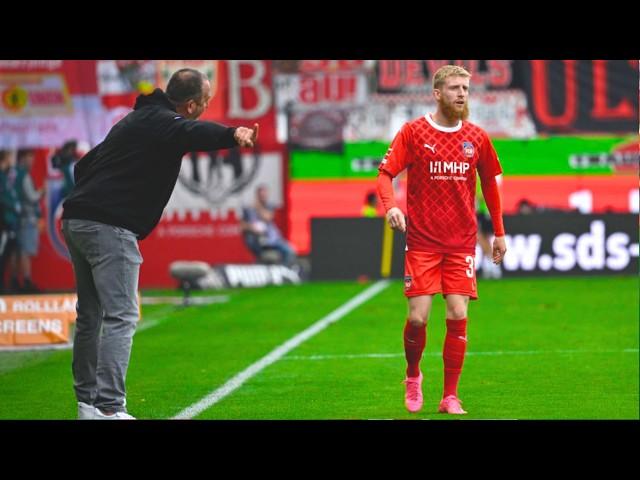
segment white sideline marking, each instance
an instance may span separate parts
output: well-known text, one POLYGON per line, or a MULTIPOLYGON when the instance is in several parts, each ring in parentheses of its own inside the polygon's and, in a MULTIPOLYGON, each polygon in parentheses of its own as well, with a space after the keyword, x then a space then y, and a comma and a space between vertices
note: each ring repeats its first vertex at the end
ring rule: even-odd
POLYGON ((233 392, 248 380, 273 363, 280 359, 289 352, 333 323, 338 321, 353 310, 373 297, 388 286, 390 282, 386 280, 380 280, 341 306, 306 329, 285 342, 232 378, 223 385, 215 390, 199 401, 188 407, 176 415, 172 419, 191 419, 212 406, 233 392))
MULTIPOLYGON (((510 355, 566 354, 595 353, 638 353, 640 349, 625 349, 621 350, 542 350, 520 351, 488 351, 466 352, 465 356, 487 356, 510 355)), ((376 358, 387 358, 404 357, 404 353, 373 353, 369 354, 353 354, 331 355, 288 356, 282 360, 318 360, 341 359, 376 358)), ((441 356, 442 352, 425 352, 424 356, 441 356)))
POLYGON ((150 328, 157 326, 160 322, 162 320, 156 319, 152 320, 142 321, 140 325, 138 326, 137 327, 135 333, 138 333, 147 329, 150 328))
POLYGON ((20 352, 43 351, 50 350, 64 350, 71 349, 73 345, 72 341, 67 343, 57 344, 35 345, 9 346, 4 346, 0 347, 0 352, 7 352, 11 351, 20 352))

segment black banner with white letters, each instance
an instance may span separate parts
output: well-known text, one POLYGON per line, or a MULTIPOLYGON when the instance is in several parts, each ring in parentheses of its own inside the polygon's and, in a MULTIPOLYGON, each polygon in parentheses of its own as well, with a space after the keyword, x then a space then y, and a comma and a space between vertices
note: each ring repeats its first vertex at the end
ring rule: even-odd
MULTIPOLYGON (((585 215, 577 213, 544 212, 504 217, 507 251, 502 267, 502 277, 638 274, 638 215, 628 214, 585 215)), ((313 218, 312 225, 311 279, 318 280, 370 278, 380 278, 383 243, 383 218, 313 218)), ((391 278, 402 278, 404 270, 404 257, 405 235, 394 231, 392 254, 391 278)), ((476 265, 480 279, 483 265, 481 249, 476 247, 476 265)))
POLYGON ((505 276, 516 276, 539 275, 546 276, 569 275, 628 274, 638 274, 638 216, 629 214, 583 215, 572 213, 540 213, 530 215, 506 216, 504 220, 506 232, 507 251, 502 269, 505 276))

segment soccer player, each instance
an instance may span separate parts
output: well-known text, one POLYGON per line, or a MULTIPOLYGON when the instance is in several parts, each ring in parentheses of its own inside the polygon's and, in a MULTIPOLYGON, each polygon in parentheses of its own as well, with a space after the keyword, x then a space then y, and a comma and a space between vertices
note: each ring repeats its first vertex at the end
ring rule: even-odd
POLYGON ((437 70, 433 78, 433 95, 438 104, 436 112, 405 123, 397 134, 379 167, 377 188, 386 212, 386 219, 392 228, 406 233, 405 278, 405 295, 408 299, 409 312, 404 331, 404 347, 407 362, 405 404, 409 412, 418 412, 423 405, 422 384, 423 376, 419 365, 426 342, 426 327, 434 294, 442 293, 446 301, 446 336, 443 349, 444 371, 444 393, 438 409, 440 413, 465 414, 457 390, 467 344, 467 312, 469 299, 478 299, 474 258, 477 233, 477 224, 475 212, 476 171, 480 176, 482 190, 490 213, 495 235, 492 254, 495 265, 503 261, 506 250, 500 198, 495 177, 503 172, 487 132, 467 121, 470 73, 460 66, 447 65, 437 70), (407 219, 394 200, 392 179, 407 168, 407 219))

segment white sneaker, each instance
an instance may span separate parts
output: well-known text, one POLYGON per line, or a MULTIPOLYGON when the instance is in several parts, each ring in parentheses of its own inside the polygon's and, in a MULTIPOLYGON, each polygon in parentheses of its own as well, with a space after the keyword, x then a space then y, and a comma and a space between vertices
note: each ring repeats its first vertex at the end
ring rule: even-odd
POLYGON ((110 415, 103 414, 98 408, 94 408, 95 412, 93 419, 98 420, 136 420, 136 418, 132 416, 125 412, 121 411, 116 412, 110 415))
POLYGON ((77 415, 78 420, 90 420, 94 419, 95 411, 95 407, 86 403, 82 402, 78 402, 78 417, 77 415))

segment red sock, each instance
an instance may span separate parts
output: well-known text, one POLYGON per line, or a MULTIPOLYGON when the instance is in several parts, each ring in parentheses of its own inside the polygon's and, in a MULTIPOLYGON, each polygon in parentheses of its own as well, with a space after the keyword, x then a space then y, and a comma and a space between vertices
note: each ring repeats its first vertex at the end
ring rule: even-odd
POLYGON ((447 331, 443 350, 444 370, 444 391, 443 398, 450 395, 457 395, 457 388, 463 364, 467 341, 466 334, 467 318, 460 320, 446 319, 447 331))
POLYGON ((407 377, 418 377, 420 373, 419 365, 426 342, 426 326, 415 327, 407 320, 404 330, 404 340, 405 356, 407 361, 407 365, 406 373, 407 377))

